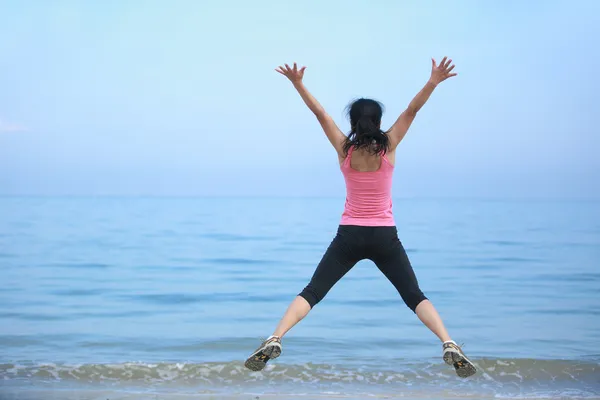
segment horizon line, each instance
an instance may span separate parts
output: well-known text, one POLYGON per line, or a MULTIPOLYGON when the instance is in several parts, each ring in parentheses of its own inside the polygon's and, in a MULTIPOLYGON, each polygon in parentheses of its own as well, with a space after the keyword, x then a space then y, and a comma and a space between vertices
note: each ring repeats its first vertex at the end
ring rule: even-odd
MULTIPOLYGON (((199 195, 169 194, 57 194, 4 194, 0 193, 0 199, 19 198, 53 198, 57 199, 64 198, 79 198, 83 199, 102 198, 139 199, 143 198, 150 199, 207 199, 216 198, 239 199, 329 199, 343 200, 346 196, 345 193, 340 195, 251 195, 211 194, 199 195)), ((600 197, 593 196, 589 197, 584 197, 578 196, 574 197, 546 196, 476 196, 444 195, 436 196, 426 195, 416 196, 392 196, 392 200, 469 200, 492 201, 589 201, 593 202, 600 201, 600 197)))

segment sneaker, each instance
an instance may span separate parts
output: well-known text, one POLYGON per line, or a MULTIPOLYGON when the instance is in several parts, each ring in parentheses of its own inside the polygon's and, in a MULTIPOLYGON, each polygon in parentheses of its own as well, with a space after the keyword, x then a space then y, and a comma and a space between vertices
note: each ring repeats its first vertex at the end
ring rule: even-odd
POLYGON ((462 378, 466 378, 475 374, 476 373, 476 369, 472 362, 467 358, 460 347, 453 341, 448 341, 443 344, 443 358, 446 364, 450 365, 454 367, 458 376, 462 378))
POLYGON ((269 360, 279 357, 282 351, 281 339, 276 336, 271 336, 261 344, 259 348, 245 361, 245 367, 253 371, 261 371, 266 365, 269 360))

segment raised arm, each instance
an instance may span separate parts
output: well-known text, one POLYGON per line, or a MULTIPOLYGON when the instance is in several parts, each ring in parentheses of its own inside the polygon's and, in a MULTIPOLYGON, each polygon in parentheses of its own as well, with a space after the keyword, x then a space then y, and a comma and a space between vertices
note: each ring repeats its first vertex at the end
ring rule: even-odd
POLYGON ((346 137, 337 126, 333 120, 326 112, 319 102, 312 95, 304 85, 302 81, 306 67, 298 68, 295 62, 292 67, 286 64, 277 68, 276 71, 287 77, 293 84, 305 103, 316 117, 330 142, 332 144, 340 158, 344 158, 343 145, 346 137))
POLYGON ((458 75, 450 72, 454 69, 454 65, 451 65, 452 61, 444 57, 438 66, 433 58, 432 61, 432 69, 430 79, 420 91, 412 100, 406 109, 402 113, 389 131, 391 145, 391 149, 394 150, 404 137, 419 111, 427 101, 438 84, 449 78, 458 75))

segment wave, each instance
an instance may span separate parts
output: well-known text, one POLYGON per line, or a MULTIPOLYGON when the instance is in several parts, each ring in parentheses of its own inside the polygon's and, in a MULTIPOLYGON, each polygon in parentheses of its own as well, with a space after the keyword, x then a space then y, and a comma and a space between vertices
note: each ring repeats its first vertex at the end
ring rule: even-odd
POLYGON ((586 360, 485 359, 476 361, 480 373, 466 380, 458 378, 449 366, 438 363, 399 363, 393 368, 382 369, 371 366, 350 368, 338 365, 318 364, 271 364, 262 372, 250 372, 240 362, 218 363, 149 363, 131 362, 115 364, 56 364, 10 363, 0 364, 0 397, 26 400, 58 398, 62 400, 113 399, 124 398, 138 400, 152 398, 185 400, 201 398, 235 399, 262 398, 283 399, 352 399, 381 398, 426 399, 553 399, 600 399, 600 365, 594 356, 594 361, 586 360))
MULTIPOLYGON (((266 380, 274 382, 305 383, 342 383, 355 382, 367 384, 404 383, 437 383, 450 380, 454 381, 455 376, 451 368, 439 363, 401 364, 392 369, 377 369, 373 367, 347 368, 338 365, 316 364, 289 365, 272 363, 262 372, 253 372, 246 370, 240 362, 220 363, 147 363, 129 362, 117 364, 80 364, 76 365, 48 363, 34 364, 14 364, 10 363, 0 364, 0 379, 9 380, 20 379, 67 380, 90 382, 114 381, 134 383, 139 382, 153 383, 176 382, 222 384, 226 385, 247 383, 266 380)), ((493 359, 483 359, 476 362, 479 372, 472 380, 486 383, 528 385, 555 383, 560 384, 590 385, 600 389, 600 363, 587 361, 517 359, 500 360, 493 359)))

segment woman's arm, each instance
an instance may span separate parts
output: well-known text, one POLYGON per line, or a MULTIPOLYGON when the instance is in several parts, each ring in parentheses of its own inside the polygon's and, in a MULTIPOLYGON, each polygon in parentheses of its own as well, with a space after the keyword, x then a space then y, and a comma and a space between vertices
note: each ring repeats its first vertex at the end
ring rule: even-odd
POLYGON ((432 61, 432 70, 430 79, 421 90, 412 100, 404 112, 399 117, 390 130, 389 134, 391 141, 391 147, 393 151, 402 140, 406 134, 418 112, 428 100, 431 95, 438 84, 449 78, 458 75, 450 72, 454 69, 454 65, 451 65, 452 60, 447 60, 447 57, 444 57, 438 66, 433 58, 432 61))
POLYGON ((281 66, 275 70, 287 77, 292 83, 309 109, 313 112, 320 124, 330 142, 334 147, 340 158, 344 159, 343 144, 346 137, 337 126, 331 117, 326 112, 322 106, 307 89, 304 85, 302 81, 304 73, 305 67, 298 69, 295 62, 292 69, 287 63, 284 68, 281 66))

